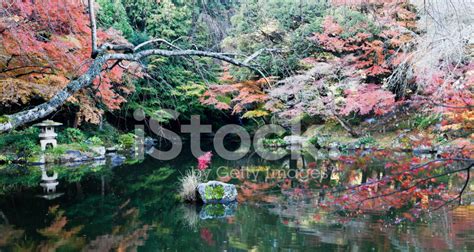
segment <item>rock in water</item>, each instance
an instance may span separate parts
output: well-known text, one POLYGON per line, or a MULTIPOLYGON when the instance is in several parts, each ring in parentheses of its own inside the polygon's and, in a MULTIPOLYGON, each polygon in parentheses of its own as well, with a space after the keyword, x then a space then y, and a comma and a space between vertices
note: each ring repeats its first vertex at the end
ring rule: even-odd
POLYGON ((200 197, 204 203, 227 203, 236 201, 237 195, 237 191, 235 185, 225 183, 217 181, 210 181, 206 183, 200 183, 197 188, 199 193, 200 197))

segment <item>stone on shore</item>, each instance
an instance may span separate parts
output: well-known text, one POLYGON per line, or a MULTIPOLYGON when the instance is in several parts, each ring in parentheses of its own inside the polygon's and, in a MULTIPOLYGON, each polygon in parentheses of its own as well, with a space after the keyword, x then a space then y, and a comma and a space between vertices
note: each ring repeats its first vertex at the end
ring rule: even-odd
POLYGON ((200 183, 197 188, 200 197, 204 203, 227 203, 236 201, 237 195, 237 190, 235 185, 225 183, 217 181, 210 181, 206 183, 200 183))

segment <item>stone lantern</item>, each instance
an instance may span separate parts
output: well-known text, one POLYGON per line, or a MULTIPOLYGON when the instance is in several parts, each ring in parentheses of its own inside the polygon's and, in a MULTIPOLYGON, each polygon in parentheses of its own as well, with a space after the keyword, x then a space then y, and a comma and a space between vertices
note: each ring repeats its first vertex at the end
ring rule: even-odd
POLYGON ((62 125, 62 123, 55 122, 51 120, 46 120, 42 122, 34 125, 34 126, 39 127, 41 131, 39 135, 41 148, 43 151, 46 150, 46 146, 50 143, 54 149, 57 145, 57 141, 56 139, 57 135, 54 130, 54 128, 62 125))

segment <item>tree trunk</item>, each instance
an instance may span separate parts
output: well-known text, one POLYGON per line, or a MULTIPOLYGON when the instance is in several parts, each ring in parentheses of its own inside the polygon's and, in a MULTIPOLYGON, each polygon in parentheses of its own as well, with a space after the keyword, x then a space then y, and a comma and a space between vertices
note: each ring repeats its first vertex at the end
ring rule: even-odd
POLYGON ((353 137, 358 137, 361 135, 353 129, 348 123, 337 115, 335 115, 336 120, 337 120, 344 129, 353 137))

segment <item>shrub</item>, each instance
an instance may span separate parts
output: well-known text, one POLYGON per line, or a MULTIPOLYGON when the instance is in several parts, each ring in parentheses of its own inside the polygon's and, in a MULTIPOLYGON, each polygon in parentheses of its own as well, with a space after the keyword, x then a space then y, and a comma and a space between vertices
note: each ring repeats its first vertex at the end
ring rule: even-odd
POLYGON ((12 151, 16 153, 21 154, 21 156, 28 156, 32 154, 37 151, 39 151, 38 138, 39 129, 34 127, 21 131, 13 131, 6 134, 0 135, 0 149, 3 152, 8 151, 12 151))
POLYGON ((370 136, 366 136, 361 138, 356 142, 356 145, 360 147, 362 146, 375 145, 376 143, 376 142, 375 138, 374 138, 370 136))
POLYGON ((74 143, 78 143, 83 142, 86 138, 84 134, 80 129, 74 128, 66 128, 66 129, 58 134, 58 142, 61 143, 65 143, 69 144, 74 143))
POLYGON ((102 140, 98 137, 96 136, 92 136, 94 137, 90 137, 87 141, 88 143, 93 145, 96 146, 100 146, 104 144, 102 140))
POLYGON ((46 154, 50 154, 52 156, 56 158, 61 156, 61 155, 65 154, 68 149, 67 147, 62 145, 58 145, 58 146, 54 148, 50 148, 46 150, 46 154))
POLYGON ((132 133, 127 133, 119 136, 119 140, 118 140, 120 145, 126 148, 128 148, 132 147, 135 143, 135 135, 132 133))
POLYGON ((104 122, 102 126, 100 127, 96 125, 89 124, 81 126, 82 131, 86 134, 86 138, 89 139, 93 137, 98 137, 103 142, 102 145, 112 145, 116 144, 119 138, 120 134, 118 130, 109 123, 108 122, 104 122))
POLYGON ((413 126, 420 130, 421 130, 425 129, 434 124, 440 121, 440 115, 436 114, 432 115, 426 115, 428 116, 422 115, 417 115, 414 120, 414 124, 413 126))

